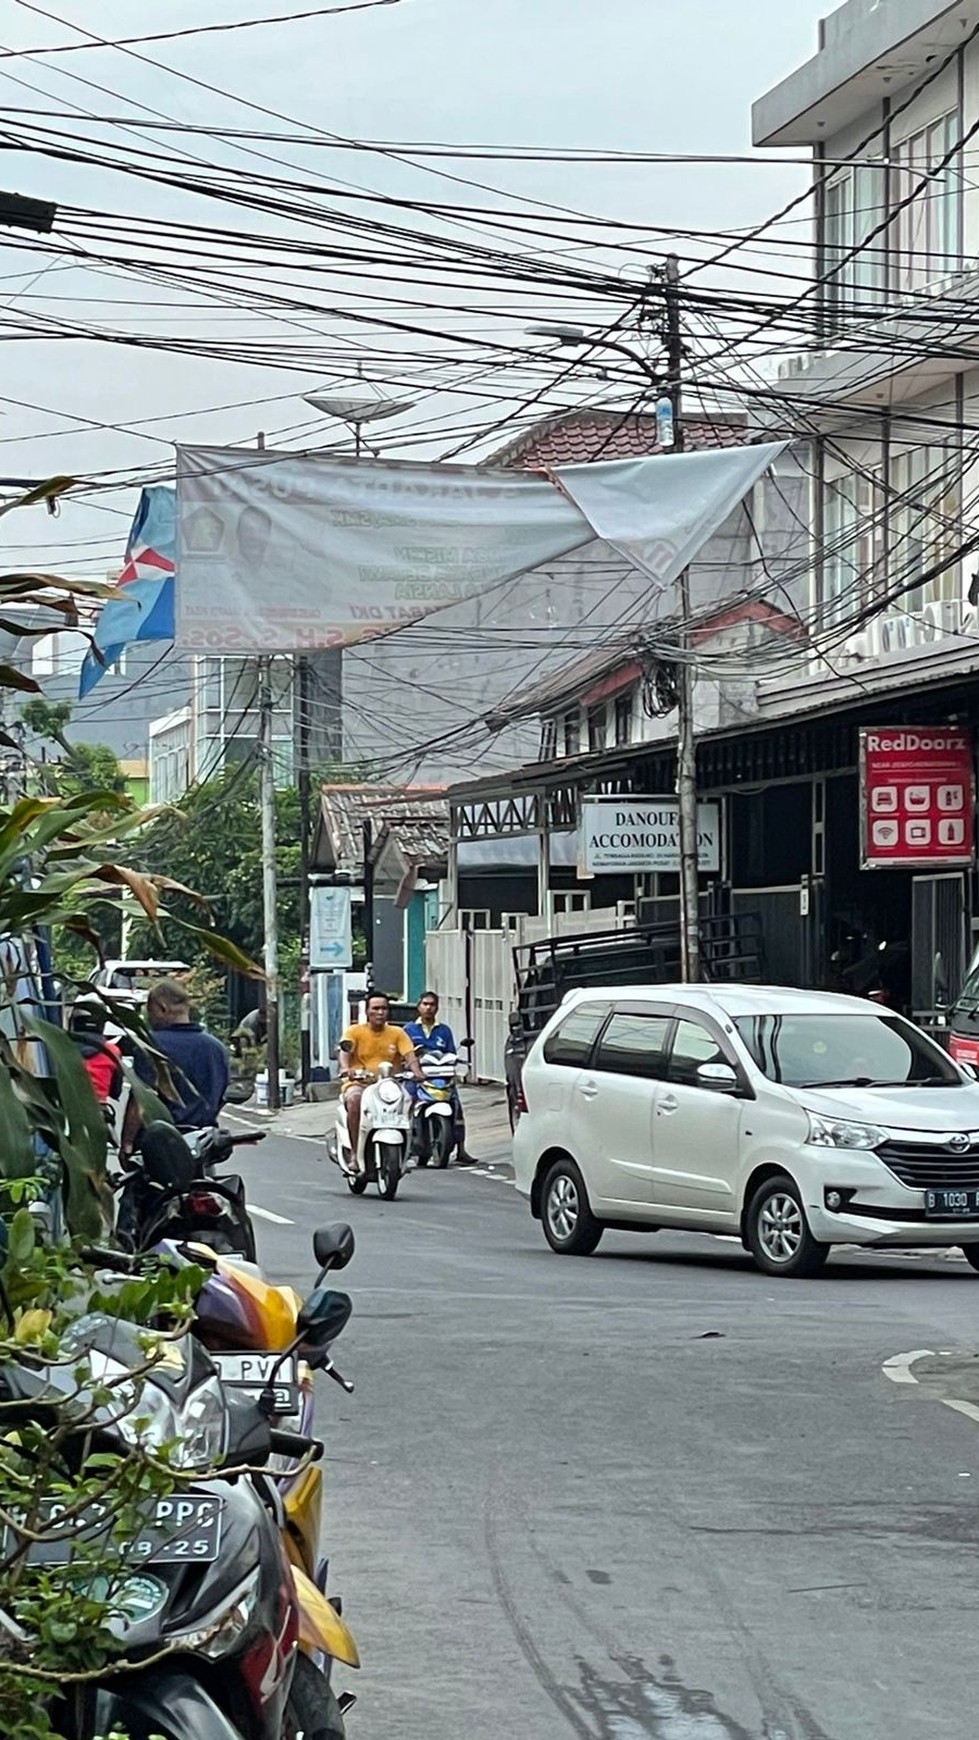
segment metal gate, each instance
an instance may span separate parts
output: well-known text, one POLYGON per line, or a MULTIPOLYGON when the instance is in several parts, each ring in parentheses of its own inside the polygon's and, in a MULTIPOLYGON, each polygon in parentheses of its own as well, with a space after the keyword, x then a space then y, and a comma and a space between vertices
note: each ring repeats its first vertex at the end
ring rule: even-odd
POLYGON ((936 1025, 936 1016, 954 1000, 961 988, 966 972, 967 907, 965 877, 962 872, 912 877, 911 930, 911 986, 913 1018, 926 1027, 936 1025))
POLYGON ((730 897, 731 913, 737 916, 756 914, 760 922, 762 959, 761 972, 763 981, 771 984, 804 987, 812 984, 809 942, 808 921, 802 910, 804 890, 797 884, 766 888, 732 889, 730 897))

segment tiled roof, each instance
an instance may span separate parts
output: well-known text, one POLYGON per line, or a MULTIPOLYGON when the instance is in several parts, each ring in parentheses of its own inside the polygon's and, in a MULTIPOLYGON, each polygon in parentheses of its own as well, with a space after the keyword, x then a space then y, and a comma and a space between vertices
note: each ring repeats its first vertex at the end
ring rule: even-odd
POLYGON ((388 817, 381 823, 373 845, 372 857, 377 861, 388 846, 392 847, 403 869, 415 866, 420 868, 437 867, 446 861, 449 840, 448 813, 447 802, 443 797, 437 809, 433 803, 430 813, 388 817))
MULTIPOLYGON (((481 462, 485 466, 528 469, 654 455, 663 451, 658 443, 655 416, 630 412, 586 410, 563 413, 541 421, 481 462)), ((696 451, 744 443, 746 432, 744 417, 736 413, 727 413, 712 419, 686 417, 683 425, 685 445, 696 451)))
POLYGON ((314 844, 313 858, 314 868, 360 875, 363 869, 363 823, 370 819, 375 837, 387 821, 407 816, 418 818, 419 811, 430 803, 444 805, 444 786, 400 786, 371 784, 327 785, 321 786, 320 809, 314 844))

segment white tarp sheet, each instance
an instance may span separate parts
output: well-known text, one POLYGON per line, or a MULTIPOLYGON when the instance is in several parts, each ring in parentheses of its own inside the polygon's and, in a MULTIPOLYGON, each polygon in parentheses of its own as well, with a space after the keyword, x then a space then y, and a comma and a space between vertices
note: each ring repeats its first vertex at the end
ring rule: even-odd
POLYGON ((348 644, 430 613, 603 537, 661 588, 671 582, 783 448, 773 445, 562 468, 558 484, 505 471, 381 461, 359 463, 249 449, 177 448, 177 644, 196 651, 270 653, 348 644))

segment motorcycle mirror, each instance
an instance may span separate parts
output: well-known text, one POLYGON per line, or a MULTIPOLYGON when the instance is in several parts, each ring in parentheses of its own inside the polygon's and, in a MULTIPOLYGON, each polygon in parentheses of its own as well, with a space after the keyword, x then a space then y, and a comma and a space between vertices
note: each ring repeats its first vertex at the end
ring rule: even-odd
POLYGON ((325 1349, 341 1333, 352 1313, 352 1301, 347 1294, 329 1288, 317 1286, 304 1303, 297 1318, 297 1338, 302 1349, 313 1351, 325 1349))
POLYGON ((260 1405, 247 1396, 236 1393, 233 1389, 225 1388, 223 1393, 227 1414, 225 1461, 233 1465, 264 1466, 271 1453, 270 1430, 268 1420, 260 1405))
POLYGON ((355 1252, 355 1240, 352 1228, 347 1223, 339 1223, 316 1229, 313 1236, 313 1251, 315 1260, 321 1271, 332 1269, 339 1270, 347 1266, 355 1252))
POLYGON ((459 1051, 470 1050, 475 1043, 473 1037, 466 1037, 459 1042, 458 1049, 459 1051))

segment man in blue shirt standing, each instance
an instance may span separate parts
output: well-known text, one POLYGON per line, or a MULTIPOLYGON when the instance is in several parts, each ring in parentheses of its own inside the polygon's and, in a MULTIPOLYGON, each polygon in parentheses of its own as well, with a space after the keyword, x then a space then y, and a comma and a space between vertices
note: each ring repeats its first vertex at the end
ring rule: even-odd
MULTIPOLYGON (((191 1020, 191 1000, 186 988, 175 980, 163 979, 153 985, 147 1000, 147 1017, 155 1046, 166 1058, 174 1092, 160 1093, 178 1129, 191 1130, 216 1125, 229 1083, 229 1062, 224 1046, 198 1023, 191 1020)), ((151 1086, 156 1075, 153 1059, 141 1051, 135 1059, 136 1073, 151 1086)))
MULTIPOLYGON (((453 1033, 448 1024, 438 1020, 439 999, 434 991, 429 990, 424 992, 417 1005, 416 1018, 405 1024, 404 1031, 412 1041, 417 1058, 427 1051, 457 1054, 457 1049, 453 1033)), ((473 1159, 466 1153, 464 1116, 458 1091, 454 1089, 452 1099, 454 1111, 454 1130, 456 1150, 456 1164, 473 1164, 473 1159)))

